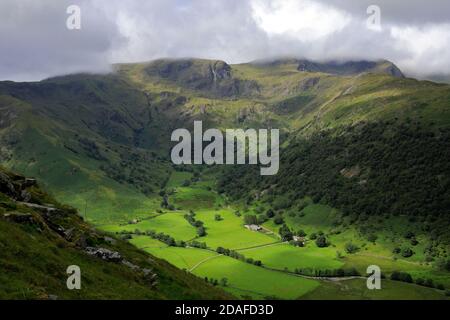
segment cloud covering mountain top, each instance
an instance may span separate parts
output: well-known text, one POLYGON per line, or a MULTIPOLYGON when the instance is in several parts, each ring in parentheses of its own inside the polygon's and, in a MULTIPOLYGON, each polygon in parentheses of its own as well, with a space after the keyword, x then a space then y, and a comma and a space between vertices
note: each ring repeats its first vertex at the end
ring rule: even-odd
POLYGON ((94 1, 82 0, 39 1, 27 0, 2 0, 0 4, 0 80, 38 80, 46 77, 76 72, 107 72, 111 63, 145 61, 163 57, 192 57, 222 59, 230 63, 237 63, 282 56, 298 57, 316 60, 388 59, 394 62, 410 76, 425 77, 436 74, 449 75, 450 69, 450 2, 445 0, 412 0, 404 1, 378 0, 377 5, 380 9, 380 24, 378 28, 367 28, 367 9, 374 1, 364 0, 216 0, 212 1, 192 0, 98 0, 94 1), (81 8, 81 30, 70 30, 66 28, 67 7, 74 4, 81 8))

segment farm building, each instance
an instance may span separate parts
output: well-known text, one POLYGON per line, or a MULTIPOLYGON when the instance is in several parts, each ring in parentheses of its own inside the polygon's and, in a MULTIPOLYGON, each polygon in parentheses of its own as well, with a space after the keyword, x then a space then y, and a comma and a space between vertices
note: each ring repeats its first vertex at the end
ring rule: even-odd
POLYGON ((254 231, 258 231, 262 230, 262 227, 258 225, 252 224, 250 225, 245 225, 245 227, 249 230, 254 231))
POLYGON ((293 236, 293 239, 294 241, 302 243, 304 245, 306 241, 307 240, 303 237, 297 236, 293 236))

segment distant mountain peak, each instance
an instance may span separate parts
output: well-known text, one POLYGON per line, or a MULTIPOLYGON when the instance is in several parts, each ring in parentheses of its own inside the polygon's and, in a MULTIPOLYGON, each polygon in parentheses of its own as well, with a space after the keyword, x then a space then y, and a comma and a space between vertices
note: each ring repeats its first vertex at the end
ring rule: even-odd
POLYGON ((342 62, 340 61, 335 61, 321 62, 305 59, 288 58, 284 59, 278 59, 270 61, 258 62, 253 63, 262 66, 268 66, 273 67, 283 65, 295 65, 297 70, 301 72, 326 73, 329 74, 342 76, 355 75, 366 73, 385 74, 399 78, 404 78, 404 75, 400 69, 392 62, 385 60, 372 61, 366 60, 351 60, 342 62))

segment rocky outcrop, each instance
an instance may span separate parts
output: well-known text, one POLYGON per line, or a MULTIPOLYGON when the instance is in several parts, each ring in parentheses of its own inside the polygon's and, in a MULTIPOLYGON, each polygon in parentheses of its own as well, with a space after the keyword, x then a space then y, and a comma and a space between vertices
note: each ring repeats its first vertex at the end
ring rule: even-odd
POLYGON ((403 78, 404 76, 400 69, 392 63, 384 60, 380 61, 355 61, 341 62, 333 61, 320 63, 307 60, 299 60, 297 70, 301 72, 315 72, 326 73, 336 75, 356 75, 364 73, 368 73, 385 74, 396 77, 403 78))
POLYGON ((88 255, 94 256, 103 260, 111 262, 121 262, 123 259, 120 253, 118 252, 103 248, 87 247, 85 250, 88 255))
POLYGON ((28 202, 30 201, 32 197, 29 191, 25 190, 37 184, 35 179, 26 178, 16 175, 9 175, 0 171, 0 192, 5 194, 9 196, 15 200, 21 201, 28 202))
POLYGON ((224 97, 249 96, 254 95, 259 93, 259 85, 254 81, 245 80, 234 77, 232 67, 223 61, 186 59, 188 60, 160 60, 152 62, 145 70, 148 76, 160 78, 174 82, 180 86, 191 90, 200 91, 207 96, 224 97))

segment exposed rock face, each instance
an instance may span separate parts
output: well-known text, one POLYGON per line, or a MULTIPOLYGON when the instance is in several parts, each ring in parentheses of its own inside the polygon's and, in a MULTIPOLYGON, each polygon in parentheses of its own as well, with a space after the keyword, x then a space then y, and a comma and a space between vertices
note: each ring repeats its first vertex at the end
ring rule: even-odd
POLYGON ((31 223, 35 222, 32 214, 16 212, 10 212, 3 215, 5 219, 17 223, 31 223))
POLYGON ((211 95, 221 97, 246 96, 256 94, 260 91, 256 82, 236 78, 233 76, 232 67, 223 61, 195 60, 159 60, 152 63, 147 67, 146 72, 149 76, 156 77, 175 82, 179 85, 188 89, 201 91, 207 95, 211 95))
POLYGON ((112 251, 108 249, 103 248, 87 247, 85 250, 88 255, 94 256, 102 259, 103 260, 113 262, 121 262, 123 259, 119 252, 112 251))
POLYGON ((16 194, 16 189, 12 182, 12 179, 7 175, 1 172, 0 173, 0 192, 4 193, 10 196, 15 196, 16 194))
POLYGON ((311 77, 313 78, 308 78, 304 80, 299 84, 299 88, 301 91, 305 91, 309 90, 314 87, 318 85, 320 81, 320 78, 318 77, 311 77))
POLYGON ((9 196, 15 200, 21 201, 28 202, 30 201, 32 197, 30 193, 25 189, 35 185, 36 185, 36 180, 32 179, 25 178, 17 175, 10 176, 0 171, 0 192, 1 192, 9 196))

